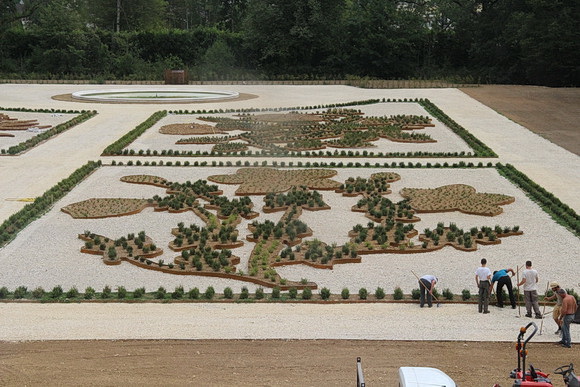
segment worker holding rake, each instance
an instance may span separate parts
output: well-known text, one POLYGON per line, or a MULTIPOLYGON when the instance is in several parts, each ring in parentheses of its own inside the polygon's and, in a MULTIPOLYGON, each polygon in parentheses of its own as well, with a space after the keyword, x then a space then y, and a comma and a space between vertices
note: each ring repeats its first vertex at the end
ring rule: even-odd
POLYGON ((420 295, 420 307, 423 308, 425 303, 425 297, 428 305, 431 309, 432 305, 433 291, 437 282, 438 282, 438 278, 432 275, 424 275, 419 279, 420 295))

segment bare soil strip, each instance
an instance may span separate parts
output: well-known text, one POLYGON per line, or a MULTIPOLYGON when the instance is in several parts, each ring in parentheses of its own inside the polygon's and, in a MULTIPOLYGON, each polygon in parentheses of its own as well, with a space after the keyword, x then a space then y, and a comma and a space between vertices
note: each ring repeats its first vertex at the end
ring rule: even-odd
MULTIPOLYGON (((347 386, 356 384, 356 357, 362 357, 365 381, 370 386, 393 386, 397 384, 398 368, 402 366, 425 366, 439 368, 448 374, 459 386, 491 386, 495 383, 505 386, 513 385, 508 373, 518 365, 513 343, 484 342, 435 342, 312 340, 303 341, 269 340, 259 341, 243 340, 145 341, 73 341, 2 343, 0 347, 0 386, 54 384, 62 386, 82 385, 86 386, 119 385, 160 385, 169 386, 186 385, 209 386, 347 386)), ((555 368, 578 360, 579 350, 575 348, 567 350, 553 344, 537 343, 529 343, 528 361, 545 372, 552 373, 555 368)), ((557 385, 563 385, 560 376, 552 374, 552 381, 557 385)))

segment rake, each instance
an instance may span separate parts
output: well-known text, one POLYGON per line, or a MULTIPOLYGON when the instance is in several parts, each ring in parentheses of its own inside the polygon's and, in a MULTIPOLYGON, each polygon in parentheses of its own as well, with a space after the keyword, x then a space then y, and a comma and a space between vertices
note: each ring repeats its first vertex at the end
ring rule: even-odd
POLYGON ((438 298, 433 294, 431 290, 428 289, 420 279, 414 272, 412 269, 411 271, 413 274, 417 279, 420 284, 424 287, 426 291, 428 291, 435 300, 436 302, 437 300, 437 307, 440 307, 440 302, 438 298))

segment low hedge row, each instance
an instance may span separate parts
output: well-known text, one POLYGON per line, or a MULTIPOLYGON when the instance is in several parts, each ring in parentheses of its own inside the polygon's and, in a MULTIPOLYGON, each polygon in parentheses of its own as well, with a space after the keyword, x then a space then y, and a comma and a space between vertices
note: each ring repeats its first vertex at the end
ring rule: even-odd
POLYGON ((119 139, 109 146, 102 152, 102 156, 113 155, 117 155, 121 153, 123 149, 133 142, 147 130, 160 120, 167 115, 167 110, 163 110, 154 113, 147 119, 132 130, 124 135, 119 139))
POLYGON ((290 168, 294 167, 299 168, 305 167, 326 168, 437 168, 490 168, 495 166, 490 162, 485 163, 481 162, 476 163, 461 161, 457 163, 449 164, 448 162, 440 163, 434 163, 428 162, 424 164, 418 162, 414 163, 410 162, 394 162, 374 163, 366 162, 362 163, 358 162, 324 162, 312 161, 285 162, 271 161, 265 160, 261 162, 256 161, 252 162, 238 160, 234 162, 230 161, 183 161, 145 161, 137 160, 121 161, 111 160, 111 166, 184 166, 205 167, 209 166, 216 167, 230 167, 234 166, 239 167, 275 167, 290 168))
POLYGON ((19 211, 12 215, 0 225, 0 247, 6 244, 10 241, 31 222, 40 217, 50 209, 54 203, 63 197, 73 188, 97 168, 101 165, 100 161, 91 161, 86 164, 75 171, 68 177, 64 179, 48 190, 41 196, 35 199, 35 201, 26 205, 19 211))
MULTIPOLYGON (((278 287, 273 288, 271 293, 265 293, 263 288, 258 287, 252 295, 246 286, 242 286, 240 293, 234 293, 231 287, 226 287, 223 293, 218 294, 212 286, 207 287, 203 292, 195 286, 187 291, 181 286, 176 287, 171 293, 162 286, 151 292, 147 292, 144 287, 129 291, 123 286, 116 287, 115 291, 109 286, 105 286, 99 293, 93 287, 87 287, 82 293, 74 286, 66 291, 59 285, 50 290, 46 290, 41 287, 30 290, 24 286, 17 287, 14 291, 10 291, 5 287, 0 287, 0 300, 34 300, 40 302, 79 302, 93 300, 121 301, 138 301, 142 302, 180 300, 217 300, 241 302, 252 302, 260 300, 272 302, 302 300, 325 301, 329 300, 338 301, 380 301, 402 301, 419 300, 420 292, 418 288, 412 290, 411 294, 405 295, 399 287, 395 288, 393 293, 388 297, 383 288, 379 287, 372 294, 365 288, 360 288, 356 295, 350 293, 349 289, 345 287, 338 293, 333 295, 328 288, 323 288, 316 294, 309 288, 305 288, 300 294, 296 288, 292 288, 283 294, 278 287)), ((478 296, 472 296, 468 289, 463 290, 461 296, 456 296, 448 289, 444 289, 442 295, 434 290, 434 294, 437 299, 449 302, 477 302, 478 296)), ((572 289, 566 290, 578 300, 578 294, 572 289)), ((552 294, 547 294, 539 297, 541 299, 552 294)), ((519 301, 523 301, 523 295, 520 295, 519 301)), ((507 294, 503 294, 505 300, 507 300, 507 294)))
POLYGON ((574 210, 564 203, 553 194, 549 192, 533 181, 526 175, 510 164, 504 165, 498 162, 496 166, 500 174, 507 178, 514 184, 521 188, 530 198, 540 205, 543 210, 547 213, 558 223, 572 231, 575 235, 580 237, 580 216, 574 210))
MULTIPOLYGON (((50 138, 71 128, 87 120, 98 113, 95 111, 81 111, 79 115, 65 122, 55 126, 46 131, 39 134, 17 145, 9 147, 7 150, 5 149, 0 150, 1 154, 17 155, 45 141, 50 138)), ((69 111, 50 109, 23 109, 17 110, 19 111, 49 112, 60 113, 69 113, 71 112, 76 113, 76 111, 69 111)), ((4 110, 2 107, 0 110, 4 110)))

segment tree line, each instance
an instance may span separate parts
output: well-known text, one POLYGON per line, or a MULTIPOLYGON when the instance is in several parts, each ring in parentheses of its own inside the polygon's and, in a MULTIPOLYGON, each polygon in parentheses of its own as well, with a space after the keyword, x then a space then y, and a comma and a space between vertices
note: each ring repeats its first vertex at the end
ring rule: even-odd
POLYGON ((444 79, 469 82, 535 84, 553 86, 578 86, 580 79, 580 31, 576 15, 580 14, 580 4, 574 0, 268 0, 0 0, 0 76, 7 78, 63 78, 103 80, 131 80, 162 79, 163 68, 184 68, 189 70, 191 79, 208 80, 247 79, 338 79, 363 77, 383 79, 444 79))

